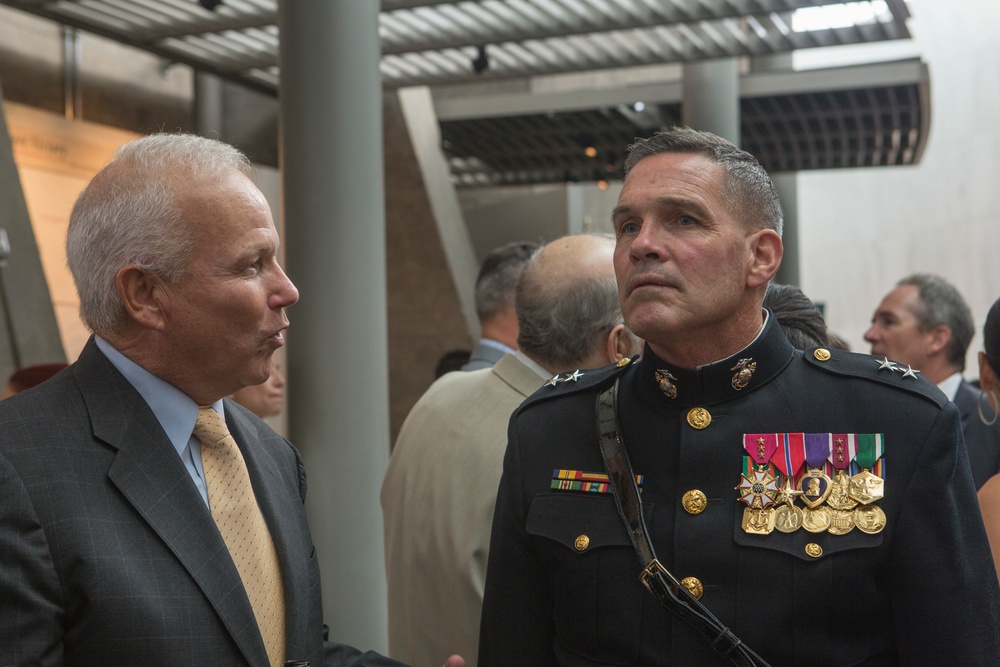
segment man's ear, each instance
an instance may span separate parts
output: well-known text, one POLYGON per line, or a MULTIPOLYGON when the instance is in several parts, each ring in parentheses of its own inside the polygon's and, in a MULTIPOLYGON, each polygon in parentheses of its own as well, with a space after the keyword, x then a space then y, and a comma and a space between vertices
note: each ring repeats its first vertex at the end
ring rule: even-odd
POLYGON ((926 352, 927 356, 933 356, 942 352, 949 344, 952 337, 952 329, 946 325, 942 324, 934 327, 928 331, 927 344, 926 352))
POLYGON ((116 288, 124 308, 129 318, 145 328, 162 331, 165 326, 164 299, 163 284, 162 280, 137 265, 129 264, 120 269, 115 276, 116 288))
POLYGON ((748 237, 748 250, 750 254, 750 269, 747 279, 747 287, 754 288, 766 285, 776 274, 780 265, 783 254, 783 245, 780 237, 774 230, 766 228, 755 232, 748 237))
POLYGON ((613 327, 607 338, 605 350, 607 363, 613 364, 624 358, 631 358, 636 352, 636 339, 623 324, 620 323, 613 327))

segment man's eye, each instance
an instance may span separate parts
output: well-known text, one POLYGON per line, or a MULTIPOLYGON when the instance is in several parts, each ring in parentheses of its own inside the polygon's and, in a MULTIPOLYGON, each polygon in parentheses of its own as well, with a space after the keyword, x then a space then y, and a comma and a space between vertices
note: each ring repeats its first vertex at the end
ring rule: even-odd
POLYGON ((629 221, 622 224, 619 228, 619 234, 632 234, 636 233, 639 229, 639 225, 637 223, 629 221))
POLYGON ((679 216, 677 220, 679 225, 684 226, 688 226, 696 224, 695 219, 690 216, 684 215, 679 216))

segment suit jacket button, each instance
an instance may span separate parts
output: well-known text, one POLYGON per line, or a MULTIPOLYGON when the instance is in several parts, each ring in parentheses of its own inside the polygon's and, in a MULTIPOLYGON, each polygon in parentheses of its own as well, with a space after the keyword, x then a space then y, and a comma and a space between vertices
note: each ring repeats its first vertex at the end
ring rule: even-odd
POLYGON ((586 550, 589 546, 590 542, 590 538, 586 534, 581 534, 575 539, 574 544, 577 551, 582 552, 586 550))

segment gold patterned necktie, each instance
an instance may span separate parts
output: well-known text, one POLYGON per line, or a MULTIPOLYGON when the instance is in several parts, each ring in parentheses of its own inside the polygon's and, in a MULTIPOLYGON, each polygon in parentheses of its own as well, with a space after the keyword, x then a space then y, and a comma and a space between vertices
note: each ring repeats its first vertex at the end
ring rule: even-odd
POLYGON ((223 418, 212 407, 202 406, 199 411, 193 434, 200 440, 205 480, 212 515, 237 568, 255 615, 272 667, 284 664, 285 642, 285 613, 283 584, 276 551, 267 526, 256 502, 245 461, 223 418))

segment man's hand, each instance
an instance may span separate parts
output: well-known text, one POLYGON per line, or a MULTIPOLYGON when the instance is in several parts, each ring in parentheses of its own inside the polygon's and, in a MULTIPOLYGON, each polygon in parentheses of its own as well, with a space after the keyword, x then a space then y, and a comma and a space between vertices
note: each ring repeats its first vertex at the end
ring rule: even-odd
POLYGON ((465 667, 466 663, 463 657, 459 655, 455 654, 449 657, 444 664, 443 667, 465 667))

